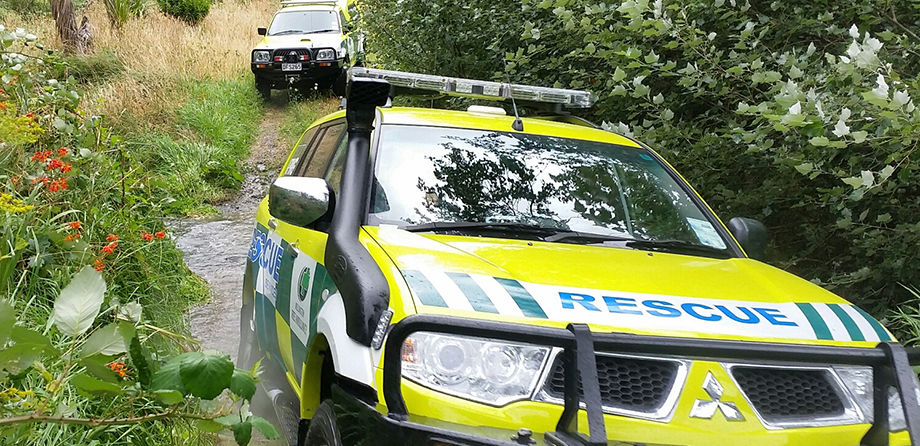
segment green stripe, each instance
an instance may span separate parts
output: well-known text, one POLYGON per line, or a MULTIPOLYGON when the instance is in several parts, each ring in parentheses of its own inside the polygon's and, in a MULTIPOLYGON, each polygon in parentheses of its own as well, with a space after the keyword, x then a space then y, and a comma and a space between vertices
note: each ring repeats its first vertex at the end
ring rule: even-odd
POLYGON ((430 306, 447 307, 446 303, 431 283, 420 271, 410 270, 403 270, 402 273, 415 296, 419 299, 422 304, 430 306))
POLYGON ((833 340, 833 338, 828 327, 820 315, 810 303, 797 303, 796 304, 805 316, 815 332, 816 338, 820 340, 833 340))
POLYGON ((512 279, 494 278, 509 294, 519 307, 525 316, 539 318, 547 319, 546 315, 535 299, 528 293, 518 281, 512 279))
POLYGON ((850 337, 854 341, 866 341, 864 336, 856 324, 846 312, 836 304, 827 304, 830 309, 831 309, 844 325, 850 337))
POLYGON ((447 276, 451 278, 468 300, 475 311, 493 313, 497 314, 498 312, 496 308, 485 292, 479 286, 469 275, 462 273, 446 272, 447 276))
POLYGON ((870 325, 876 333, 881 341, 891 341, 892 339, 886 329, 875 319, 858 306, 854 305, 852 306, 857 312, 861 314, 870 325))

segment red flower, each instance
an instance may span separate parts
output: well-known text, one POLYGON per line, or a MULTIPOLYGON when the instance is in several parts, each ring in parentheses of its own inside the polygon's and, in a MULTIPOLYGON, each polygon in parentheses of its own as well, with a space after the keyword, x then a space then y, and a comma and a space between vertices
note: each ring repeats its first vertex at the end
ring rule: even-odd
POLYGON ((74 241, 74 235, 69 235, 64 238, 65 241, 70 242, 74 241))
POLYGON ((117 242, 113 241, 107 245, 102 248, 101 247, 101 252, 105 254, 112 254, 117 246, 118 246, 117 242))
POLYGON ((100 272, 104 269, 105 265, 102 259, 98 259, 94 260, 94 269, 95 269, 100 272))
POLYGON ((66 178, 59 178, 61 179, 57 180, 58 184, 59 184, 61 189, 65 189, 68 187, 67 180, 66 178))
POLYGON ((33 118, 34 116, 35 115, 31 112, 28 113, 24 116, 28 118, 33 118))
POLYGON ((42 163, 46 161, 51 155, 51 151, 36 151, 32 158, 32 161, 42 162, 42 163))
POLYGON ((76 221, 67 223, 69 227, 76 230, 81 228, 82 224, 82 222, 78 220, 76 221))
POLYGON ((106 239, 107 242, 113 242, 119 240, 119 236, 109 233, 106 239))
POLYGON ((6 102, 0 102, 0 109, 5 110, 7 109, 7 107, 5 103, 6 102))
POLYGON ((66 147, 62 147, 58 149, 58 156, 62 157, 68 154, 69 152, 67 148, 66 147))
POLYGON ((63 167, 63 162, 59 159, 55 158, 48 161, 46 165, 47 170, 52 170, 52 171, 57 169, 63 167))
POLYGON ((58 181, 51 181, 48 187, 50 192, 58 192, 62 189, 58 181))
POLYGON ((166 235, 164 231, 159 231, 154 234, 157 239, 163 239, 165 236, 166 235))
POLYGON ((14 176, 11 178, 11 182, 14 184, 16 184, 20 181, 20 177, 18 176, 14 176))
POLYGON ((72 170, 72 166, 71 163, 65 163, 60 169, 62 173, 66 173, 71 171, 72 170))
POLYGON ((141 231, 140 236, 146 241, 152 241, 154 237, 153 234, 148 233, 145 231, 141 231))

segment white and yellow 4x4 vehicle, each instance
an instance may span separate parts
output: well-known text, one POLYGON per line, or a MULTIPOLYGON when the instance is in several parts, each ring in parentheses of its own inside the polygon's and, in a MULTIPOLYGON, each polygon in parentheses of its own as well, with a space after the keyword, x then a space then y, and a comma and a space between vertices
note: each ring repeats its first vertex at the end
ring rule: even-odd
POLYGON ((356 68, 349 70, 345 110, 323 118, 308 128, 258 210, 243 291, 240 361, 247 368, 262 358, 262 388, 270 395, 290 443, 301 445, 715 445, 870 446, 920 444, 920 409, 915 375, 910 366, 920 355, 896 343, 882 325, 859 308, 817 286, 751 258, 762 255, 766 234, 759 222, 735 217, 725 226, 680 175, 650 148, 629 138, 598 129, 563 112, 564 108, 590 107, 592 96, 583 92, 356 68), (493 107, 473 107, 467 112, 388 107, 389 95, 418 92, 490 99, 544 111, 522 120, 493 107))
POLYGON ((353 35, 354 21, 357 10, 354 3, 334 0, 284 0, 282 4, 282 9, 276 12, 268 28, 260 27, 257 32, 265 37, 251 53, 251 69, 254 75, 256 88, 265 99, 269 98, 272 89, 302 88, 310 89, 316 86, 321 89, 329 88, 348 66, 358 61, 363 44, 361 37, 353 35))

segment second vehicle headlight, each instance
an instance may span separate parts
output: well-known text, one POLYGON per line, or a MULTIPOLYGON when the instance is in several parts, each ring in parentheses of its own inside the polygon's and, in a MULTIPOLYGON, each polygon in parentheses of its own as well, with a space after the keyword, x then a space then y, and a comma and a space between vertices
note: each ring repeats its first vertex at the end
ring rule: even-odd
MULTIPOLYGON (((872 423, 874 419, 874 392, 873 371, 871 367, 838 367, 834 368, 845 385, 856 400, 865 417, 867 423, 872 423)), ((889 428, 892 433, 906 429, 906 422, 901 398, 894 387, 890 387, 888 393, 889 428)), ((920 386, 917 381, 918 377, 914 376, 914 388, 908 390, 917 392, 920 397, 920 386)))
POLYGON ((316 58, 318 60, 331 60, 335 59, 335 50, 331 49, 322 49, 317 51, 316 58))
POLYGON ((529 397, 536 386, 549 354, 550 348, 517 343, 495 342, 489 339, 418 332, 410 336, 403 345, 402 358, 402 373, 404 377, 431 389, 495 406, 500 406, 529 397))
POLYGON ((270 59, 270 51, 254 51, 253 54, 253 62, 268 62, 270 59))

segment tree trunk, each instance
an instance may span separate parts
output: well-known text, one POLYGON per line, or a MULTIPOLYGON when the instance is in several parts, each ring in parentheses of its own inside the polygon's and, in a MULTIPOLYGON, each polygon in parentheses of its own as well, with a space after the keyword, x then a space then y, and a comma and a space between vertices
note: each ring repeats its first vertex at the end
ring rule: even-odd
POLYGON ((78 29, 76 22, 73 0, 50 0, 51 9, 58 33, 61 39, 65 53, 71 54, 75 52, 82 54, 89 46, 91 37, 90 27, 87 16, 83 16, 82 23, 78 29))

